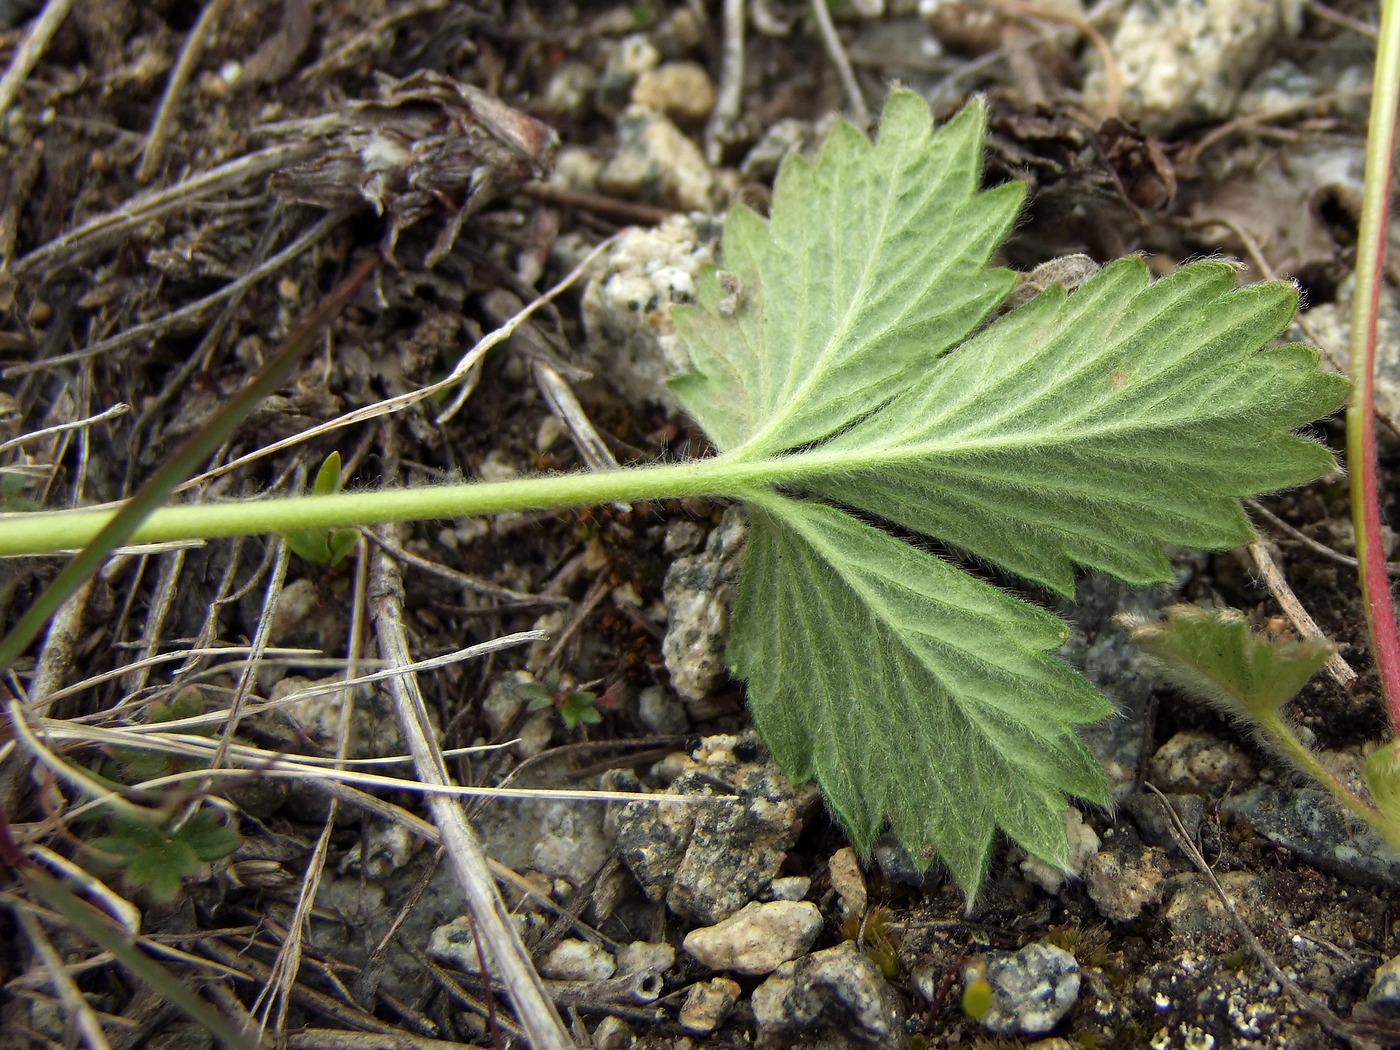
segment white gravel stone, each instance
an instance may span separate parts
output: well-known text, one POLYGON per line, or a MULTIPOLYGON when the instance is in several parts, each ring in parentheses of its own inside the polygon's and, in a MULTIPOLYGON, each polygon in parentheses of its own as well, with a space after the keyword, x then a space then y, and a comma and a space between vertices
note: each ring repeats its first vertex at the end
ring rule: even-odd
POLYGON ((821 913, 814 903, 803 901, 774 901, 766 903, 751 903, 716 925, 693 930, 685 938, 683 944, 685 951, 705 966, 718 970, 728 970, 746 974, 765 974, 805 953, 822 927, 821 913))
POLYGON ((551 949, 538 968, 544 977, 560 980, 593 981, 611 978, 617 967, 616 959, 601 946, 581 939, 570 938, 562 940, 551 949))
MULTIPOLYGON (((1297 34, 1301 18, 1301 0, 1195 0, 1179 3, 1156 0, 1137 0, 1127 8, 1110 45, 1123 79, 1123 116, 1151 134, 1163 136, 1192 123, 1229 119, 1239 96, 1251 76, 1265 64, 1277 39, 1297 34)), ((1106 116, 1107 81, 1097 57, 1091 57, 1092 67, 1085 84, 1085 104, 1093 110, 1106 116)))

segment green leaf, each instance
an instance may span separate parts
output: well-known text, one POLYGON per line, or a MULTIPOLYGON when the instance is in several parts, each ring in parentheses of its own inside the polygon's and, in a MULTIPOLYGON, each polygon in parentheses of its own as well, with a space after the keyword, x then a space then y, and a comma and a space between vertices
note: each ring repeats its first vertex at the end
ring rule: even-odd
POLYGON ((672 388, 731 464, 746 470, 754 522, 729 644, 731 667, 747 680, 756 723, 775 756, 796 780, 816 777, 857 846, 866 850, 887 818, 916 859, 936 849, 970 897, 978 890, 997 827, 1041 859, 1063 863, 1065 794, 1104 800, 1104 778, 1075 736, 1075 726, 1107 715, 1109 704, 1049 652, 1065 637, 1061 622, 876 526, 883 519, 1063 593, 1072 593, 1076 567, 1100 568, 1137 584, 1170 579, 1164 543, 1223 548, 1252 538, 1237 498, 1314 479, 1335 467, 1323 447, 1290 433, 1341 404, 1347 383, 1318 371, 1316 351, 1299 345, 1260 350, 1290 321, 1297 291, 1282 282, 1236 291, 1232 265, 1197 263, 1154 283, 1136 258, 1113 263, 1073 295, 1056 287, 976 332, 1013 283, 1010 273, 985 266, 1014 219, 1022 192, 1014 185, 977 193, 984 111, 975 103, 936 133, 921 99, 897 90, 889 100, 876 144, 841 124, 814 160, 789 159, 780 172, 768 221, 737 207, 726 220, 723 268, 701 275, 696 304, 674 314, 692 368, 672 388))
POLYGON ((1255 724, 1271 719, 1280 707, 1292 699, 1332 655, 1335 647, 1323 638, 1302 640, 1281 638, 1251 630, 1243 615, 1234 609, 1207 609, 1190 605, 1177 605, 1167 608, 1165 622, 1136 625, 1130 637, 1153 658, 1163 677, 1174 685, 1217 706, 1226 713, 1255 724))
POLYGON ((1199 262, 1151 284, 1142 261, 1129 257, 1107 267, 1072 296, 1054 286, 942 359, 889 405, 828 441, 821 450, 844 470, 810 484, 811 490, 935 536, 1066 595, 1073 593, 1074 565, 1097 568, 1137 585, 1164 582, 1172 575, 1162 544, 1220 549, 1247 544, 1254 536, 1237 498, 1304 483, 1336 467, 1325 448, 1288 432, 1334 410, 1347 396, 1346 380, 1317 371, 1317 351, 1297 344, 1259 352, 1291 320, 1298 296, 1292 285, 1276 282, 1234 291, 1235 267, 1223 262, 1199 262))
POLYGON ((602 715, 595 707, 596 695, 588 691, 572 691, 565 696, 559 708, 561 716, 569 729, 574 729, 580 724, 599 724, 602 720, 602 715))
POLYGON ((328 495, 339 491, 341 487, 341 458, 338 451, 332 451, 323 461, 318 470, 312 486, 312 492, 316 495, 328 495))
POLYGON ((187 843, 177 838, 163 840, 159 845, 145 847, 131 859, 126 867, 126 878, 133 887, 149 887, 153 897, 160 901, 170 901, 179 895, 183 879, 198 871, 199 859, 194 849, 187 843))
MULTIPOLYGON (((282 534, 289 548, 300 557, 308 562, 334 568, 353 548, 359 537, 358 529, 318 529, 288 530, 282 534)), ((338 451, 333 451, 324 460, 318 470, 312 486, 312 495, 329 495, 339 492, 342 486, 341 459, 338 451)))
POLYGON ((1072 729, 1110 714, 1110 705, 1082 678, 1045 651, 1063 644, 1067 630, 1059 619, 837 509, 769 494, 755 494, 749 549, 739 588, 729 655, 736 674, 748 679, 754 720, 775 758, 797 781, 815 776, 860 851, 867 852, 887 814, 902 842, 916 855, 931 844, 969 894, 979 886, 998 825, 1037 857, 1065 864, 1064 793, 1106 802, 1103 775, 1072 729))
POLYGON ((673 381, 673 392, 721 451, 742 448, 747 458, 777 453, 822 439, 883 403, 925 369, 932 357, 966 338, 1015 285, 1013 273, 984 266, 1016 217, 1024 192, 1017 183, 977 194, 985 111, 973 104, 933 135, 927 105, 911 92, 892 93, 876 145, 848 123, 839 124, 813 163, 794 155, 782 165, 767 223, 742 205, 731 210, 724 226, 724 272, 710 270, 698 283, 699 309, 678 309, 672 313, 691 360, 692 372, 673 381))
POLYGON ((215 810, 206 808, 198 811, 175 833, 174 838, 189 845, 198 859, 207 862, 221 859, 232 853, 239 845, 241 838, 235 830, 223 824, 221 817, 215 810))

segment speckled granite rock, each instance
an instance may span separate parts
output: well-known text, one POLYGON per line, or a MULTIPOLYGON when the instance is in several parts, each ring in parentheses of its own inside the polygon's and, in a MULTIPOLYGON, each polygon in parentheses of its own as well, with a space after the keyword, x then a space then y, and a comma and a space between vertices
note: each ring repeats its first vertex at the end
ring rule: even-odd
MULTIPOLYGON (((732 794, 742 797, 708 804, 660 805, 651 800, 610 806, 607 825, 621 858, 652 901, 664 900, 678 916, 703 925, 713 925, 759 897, 779 871, 818 795, 811 783, 795 789, 765 754, 752 733, 741 737, 721 735, 707 738, 684 762, 668 793, 697 796, 732 794)), ((609 775, 606 787, 636 789, 622 776, 609 775)))
POLYGON ((1016 952, 990 952, 981 957, 986 965, 986 978, 992 989, 991 1008, 980 1020, 985 1027, 996 1033, 1037 1035, 1048 1032, 1067 1014, 1078 998, 1081 980, 1078 964, 1069 952, 1049 944, 1033 943, 1016 952))
POLYGON ((885 981, 875 964, 848 941, 838 946, 781 965, 752 995, 752 1006, 759 1033, 758 1046, 764 1050, 820 1046, 829 1050, 859 1050, 902 1046, 904 1007, 894 989, 885 981))
POLYGON ((1315 867, 1356 883, 1400 890, 1400 854, 1364 829, 1349 821, 1327 793, 1314 789, 1298 789, 1291 792, 1273 785, 1260 784, 1241 794, 1224 799, 1220 809, 1235 818, 1248 821, 1259 834, 1288 849, 1315 867))

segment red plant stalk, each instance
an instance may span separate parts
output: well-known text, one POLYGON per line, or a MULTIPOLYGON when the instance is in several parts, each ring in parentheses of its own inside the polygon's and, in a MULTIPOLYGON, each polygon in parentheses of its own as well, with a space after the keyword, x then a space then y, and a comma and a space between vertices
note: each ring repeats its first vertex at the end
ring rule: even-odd
POLYGON ((1351 333, 1352 398, 1347 408, 1347 455, 1360 582, 1375 659, 1393 733, 1400 733, 1400 638, 1383 546, 1377 474, 1374 372, 1378 312, 1383 290, 1385 237, 1392 186, 1398 98, 1400 94, 1400 1, 1383 2, 1369 126, 1362 213, 1359 232, 1351 333))

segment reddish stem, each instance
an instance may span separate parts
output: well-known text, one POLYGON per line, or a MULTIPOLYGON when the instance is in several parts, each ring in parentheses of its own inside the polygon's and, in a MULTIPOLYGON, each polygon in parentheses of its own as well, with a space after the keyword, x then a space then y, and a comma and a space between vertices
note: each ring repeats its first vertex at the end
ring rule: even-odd
POLYGON ((1393 732, 1400 731, 1400 640, 1382 540, 1376 454, 1376 427, 1373 379, 1378 315, 1383 287, 1383 266, 1396 134, 1397 103, 1400 93, 1400 2, 1383 3, 1370 119, 1352 315, 1351 368, 1354 390, 1347 412, 1347 451, 1360 581, 1373 650, 1393 732))

